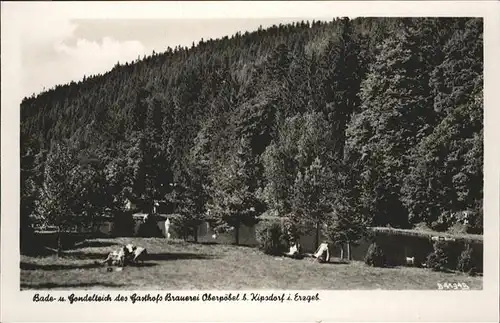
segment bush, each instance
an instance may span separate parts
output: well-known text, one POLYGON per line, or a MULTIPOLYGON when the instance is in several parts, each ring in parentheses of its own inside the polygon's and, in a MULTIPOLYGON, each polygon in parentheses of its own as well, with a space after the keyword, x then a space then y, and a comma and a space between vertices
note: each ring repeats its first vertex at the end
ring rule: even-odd
POLYGON ((447 230, 450 226, 453 220, 453 214, 450 212, 446 211, 444 212, 438 216, 437 220, 432 222, 430 226, 431 229, 439 232, 443 232, 447 230))
POLYGON ((446 251, 447 244, 443 242, 435 242, 434 245, 434 251, 427 256, 426 263, 427 268, 429 268, 435 271, 446 271, 446 268, 448 264, 448 257, 446 251))
POLYGON ((163 237, 163 233, 159 227, 157 222, 155 218, 152 216, 150 216, 146 219, 147 220, 139 225, 138 234, 136 234, 140 237, 163 237))
POLYGON ((20 235, 20 250, 21 254, 36 254, 38 250, 37 250, 40 246, 36 239, 35 231, 32 226, 31 221, 26 217, 21 216, 20 235))
POLYGON ((457 270, 470 275, 475 275, 476 273, 476 269, 474 264, 473 255, 473 250, 469 244, 467 244, 465 248, 462 252, 458 259, 457 270))
POLYGON ((290 241, 298 241, 300 236, 299 230, 297 226, 293 221, 289 219, 285 219, 282 223, 282 228, 281 228, 283 236, 283 238, 285 242, 290 241))
POLYGON ((259 249, 265 253, 271 255, 279 255, 286 251, 286 245, 287 245, 284 232, 282 227, 280 223, 274 222, 266 222, 262 224, 262 227, 257 230, 257 238, 259 242, 259 249))
POLYGON ((385 267, 386 263, 385 255, 382 249, 377 243, 373 242, 369 247, 369 248, 366 255, 365 256, 365 263, 370 266, 377 267, 385 267))
POLYGON ((195 238, 196 230, 197 232, 198 225, 194 225, 193 221, 186 217, 181 214, 173 214, 169 216, 171 224, 170 230, 175 236, 187 241, 191 237, 195 238))
POLYGON ((482 208, 478 208, 473 210, 469 213, 469 223, 467 227, 467 232, 473 234, 483 234, 483 215, 482 208))
POLYGON ((129 237, 134 235, 134 228, 135 224, 133 219, 132 212, 120 212, 116 211, 113 222, 111 228, 111 235, 118 237, 129 237))

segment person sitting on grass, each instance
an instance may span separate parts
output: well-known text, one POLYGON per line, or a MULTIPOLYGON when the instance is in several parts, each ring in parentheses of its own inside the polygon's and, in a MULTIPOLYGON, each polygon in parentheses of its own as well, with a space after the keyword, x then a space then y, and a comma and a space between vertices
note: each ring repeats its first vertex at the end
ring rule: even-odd
POLYGON ((148 254, 146 248, 140 247, 135 246, 131 244, 128 244, 117 250, 113 251, 109 253, 106 259, 101 262, 96 261, 95 263, 105 264, 109 266, 114 266, 123 267, 130 264, 136 264, 140 262, 143 263, 148 254))
POLYGON ((310 255, 312 256, 314 260, 317 260, 321 263, 330 261, 330 255, 328 245, 327 243, 321 243, 317 250, 314 254, 310 255))
POLYGON ((127 259, 130 255, 129 249, 125 246, 117 250, 110 252, 107 257, 103 262, 102 260, 102 264, 106 264, 109 266, 117 266, 122 267, 126 265, 127 259))
POLYGON ((147 251, 146 248, 135 246, 131 244, 128 244, 124 247, 128 250, 128 254, 126 259, 125 259, 127 263, 134 264, 141 262, 143 263, 147 255, 147 251))
POLYGON ((143 263, 147 256, 148 256, 147 249, 142 247, 136 247, 134 250, 134 256, 132 260, 134 264, 143 263))
POLYGON ((290 247, 289 252, 285 253, 284 254, 285 257, 289 257, 294 259, 298 259, 301 258, 300 249, 300 244, 297 242, 293 242, 290 247))

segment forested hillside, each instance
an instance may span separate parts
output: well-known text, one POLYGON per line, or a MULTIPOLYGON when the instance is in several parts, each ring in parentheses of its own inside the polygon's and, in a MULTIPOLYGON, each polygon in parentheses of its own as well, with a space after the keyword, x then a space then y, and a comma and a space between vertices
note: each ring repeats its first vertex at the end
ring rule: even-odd
POLYGON ((449 18, 358 18, 353 20, 338 19, 328 22, 299 22, 213 40, 203 40, 189 48, 169 48, 129 64, 118 64, 107 74, 86 77, 82 82, 67 84, 23 100, 21 108, 21 222, 27 227, 30 216, 62 228, 75 221, 82 223, 96 215, 120 209, 126 198, 145 201, 169 200, 175 213, 180 213, 187 228, 208 217, 222 230, 252 221, 265 212, 301 221, 305 220, 328 224, 328 234, 333 240, 350 233, 355 224, 409 228, 421 222, 434 229, 445 230, 461 220, 465 210, 469 215, 469 232, 482 232, 483 156, 483 32, 481 19, 449 18))

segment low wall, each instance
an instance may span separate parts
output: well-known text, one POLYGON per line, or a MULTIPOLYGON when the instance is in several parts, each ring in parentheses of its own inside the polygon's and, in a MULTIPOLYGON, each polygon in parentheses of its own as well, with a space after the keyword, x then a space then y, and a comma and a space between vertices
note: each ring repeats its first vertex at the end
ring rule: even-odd
MULTIPOLYGON (((404 265, 406 257, 415 257, 415 262, 421 264, 425 262, 428 255, 434 250, 433 246, 435 242, 428 237, 416 235, 396 235, 388 233, 375 233, 375 240, 385 252, 387 260, 391 265, 404 265)), ((448 269, 455 269, 459 258, 468 243, 473 250, 473 260, 479 272, 483 272, 483 245, 482 241, 470 241, 463 239, 456 239, 453 241, 448 241, 445 251, 448 258, 448 269)))
MULTIPOLYGON (((198 228, 198 242, 205 243, 228 244, 232 244, 236 243, 236 232, 233 230, 219 234, 215 240, 213 237, 214 231, 208 222, 203 222, 198 228)), ((253 246, 255 247, 259 245, 259 242, 257 238, 257 232, 266 222, 262 221, 253 226, 241 225, 239 228, 239 245, 253 246)), ((304 252, 311 253, 316 250, 314 229, 299 238, 301 247, 304 252)), ((164 221, 160 221, 159 226, 164 228, 164 221)), ((173 231, 173 226, 171 226, 171 237, 174 238, 173 231)), ((326 239, 321 234, 321 239, 326 239)))
MULTIPOLYGON (((414 257, 417 264, 425 263, 426 257, 433 251, 433 246, 434 242, 427 236, 415 232, 412 234, 397 234, 389 230, 383 230, 380 232, 375 230, 373 238, 380 245, 384 251, 388 262, 392 265, 404 265, 406 261, 406 257, 414 257)), ((449 265, 450 269, 455 269, 458 259, 466 244, 469 243, 473 249, 474 261, 477 265, 479 273, 483 270, 483 242, 478 240, 472 241, 459 239, 457 240, 448 242, 447 252, 449 260, 449 265)), ((198 228, 198 242, 205 243, 228 244, 234 244, 236 235, 234 230, 218 235, 216 239, 212 237, 214 233, 209 223, 204 221, 198 228)), ((261 226, 265 225, 267 219, 252 226, 242 225, 239 230, 240 245, 254 246, 258 246, 257 232, 261 226)), ((303 228, 304 233, 300 238, 300 243, 302 251, 308 253, 313 253, 316 249, 316 241, 315 230, 312 228, 307 229, 303 228)), ((363 261, 372 240, 362 240, 356 245, 351 245, 351 251, 350 255, 352 260, 363 261)), ((104 234, 109 234, 112 227, 111 222, 106 222, 101 225, 100 232, 104 234)), ((165 237, 165 220, 161 219, 156 223, 165 237)), ((331 253, 332 257, 341 257, 341 252, 340 248, 332 248, 331 253)), ((170 224, 170 230, 171 238, 182 238, 175 235, 174 225, 170 224)), ((327 241, 326 237, 320 233, 320 242, 327 241)), ((344 248, 344 258, 347 252, 344 248)))

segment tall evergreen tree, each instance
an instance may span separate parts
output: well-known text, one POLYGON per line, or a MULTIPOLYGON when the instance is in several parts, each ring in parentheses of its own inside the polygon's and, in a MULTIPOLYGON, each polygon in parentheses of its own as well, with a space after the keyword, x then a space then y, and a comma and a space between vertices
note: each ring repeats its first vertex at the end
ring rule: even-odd
POLYGON ((222 232, 230 230, 235 230, 236 245, 240 243, 239 230, 242 225, 252 225, 256 223, 256 218, 262 211, 262 204, 257 193, 252 190, 252 183, 254 180, 251 175, 252 171, 252 164, 248 159, 249 146, 247 141, 243 139, 238 146, 236 155, 227 163, 220 165, 213 175, 212 183, 211 202, 209 206, 212 221, 215 223, 215 232, 222 232))
POLYGON ((319 246, 320 231, 329 213, 332 209, 331 204, 330 197, 332 178, 331 170, 323 165, 320 159, 317 156, 314 161, 305 169, 304 173, 298 171, 294 184, 291 205, 291 216, 294 222, 302 224, 313 225, 316 231, 315 236, 315 248, 319 246))
POLYGON ((429 76, 426 65, 428 58, 418 50, 419 43, 415 33, 415 27, 412 21, 403 21, 401 25, 401 29, 386 40, 362 85, 360 97, 362 101, 361 112, 355 116, 348 133, 351 151, 365 161, 362 173, 370 177, 375 176, 376 180, 371 182, 361 176, 360 181, 364 182, 361 186, 365 194, 371 195, 371 208, 374 212, 374 224, 379 225, 391 224, 397 226, 408 226, 406 211, 400 200, 400 192, 409 163, 409 151, 427 134, 434 121, 434 111, 431 107, 428 84, 429 76))
POLYGON ((263 156, 264 172, 267 181, 264 191, 264 195, 269 208, 281 216, 287 216, 292 218, 297 226, 303 223, 314 224, 319 231, 328 211, 332 205, 326 202, 330 196, 332 187, 330 183, 337 166, 334 161, 333 153, 330 149, 332 138, 329 125, 322 113, 309 113, 302 116, 297 116, 287 119, 281 128, 277 140, 268 146, 263 156))
POLYGON ((448 226, 457 221, 452 219, 453 215, 463 211, 473 212, 478 220, 477 225, 473 225, 473 230, 481 231, 482 208, 483 122, 482 65, 482 25, 480 20, 471 19, 466 24, 464 29, 457 29, 444 48, 444 60, 435 68, 431 82, 434 94, 434 106, 439 113, 440 121, 431 134, 422 140, 416 148, 412 157, 412 166, 404 184, 404 201, 410 212, 412 223, 423 221, 430 225, 436 222, 448 226), (464 51, 464 43, 468 49, 464 51))
POLYGON ((345 137, 345 130, 352 113, 359 104, 358 94, 360 87, 361 80, 359 58, 360 52, 360 48, 355 38, 352 23, 348 18, 341 19, 341 29, 339 37, 330 41, 323 55, 321 60, 323 72, 323 100, 325 116, 332 126, 333 130, 332 134, 336 140, 335 144, 332 148, 338 160, 343 160, 345 137))

